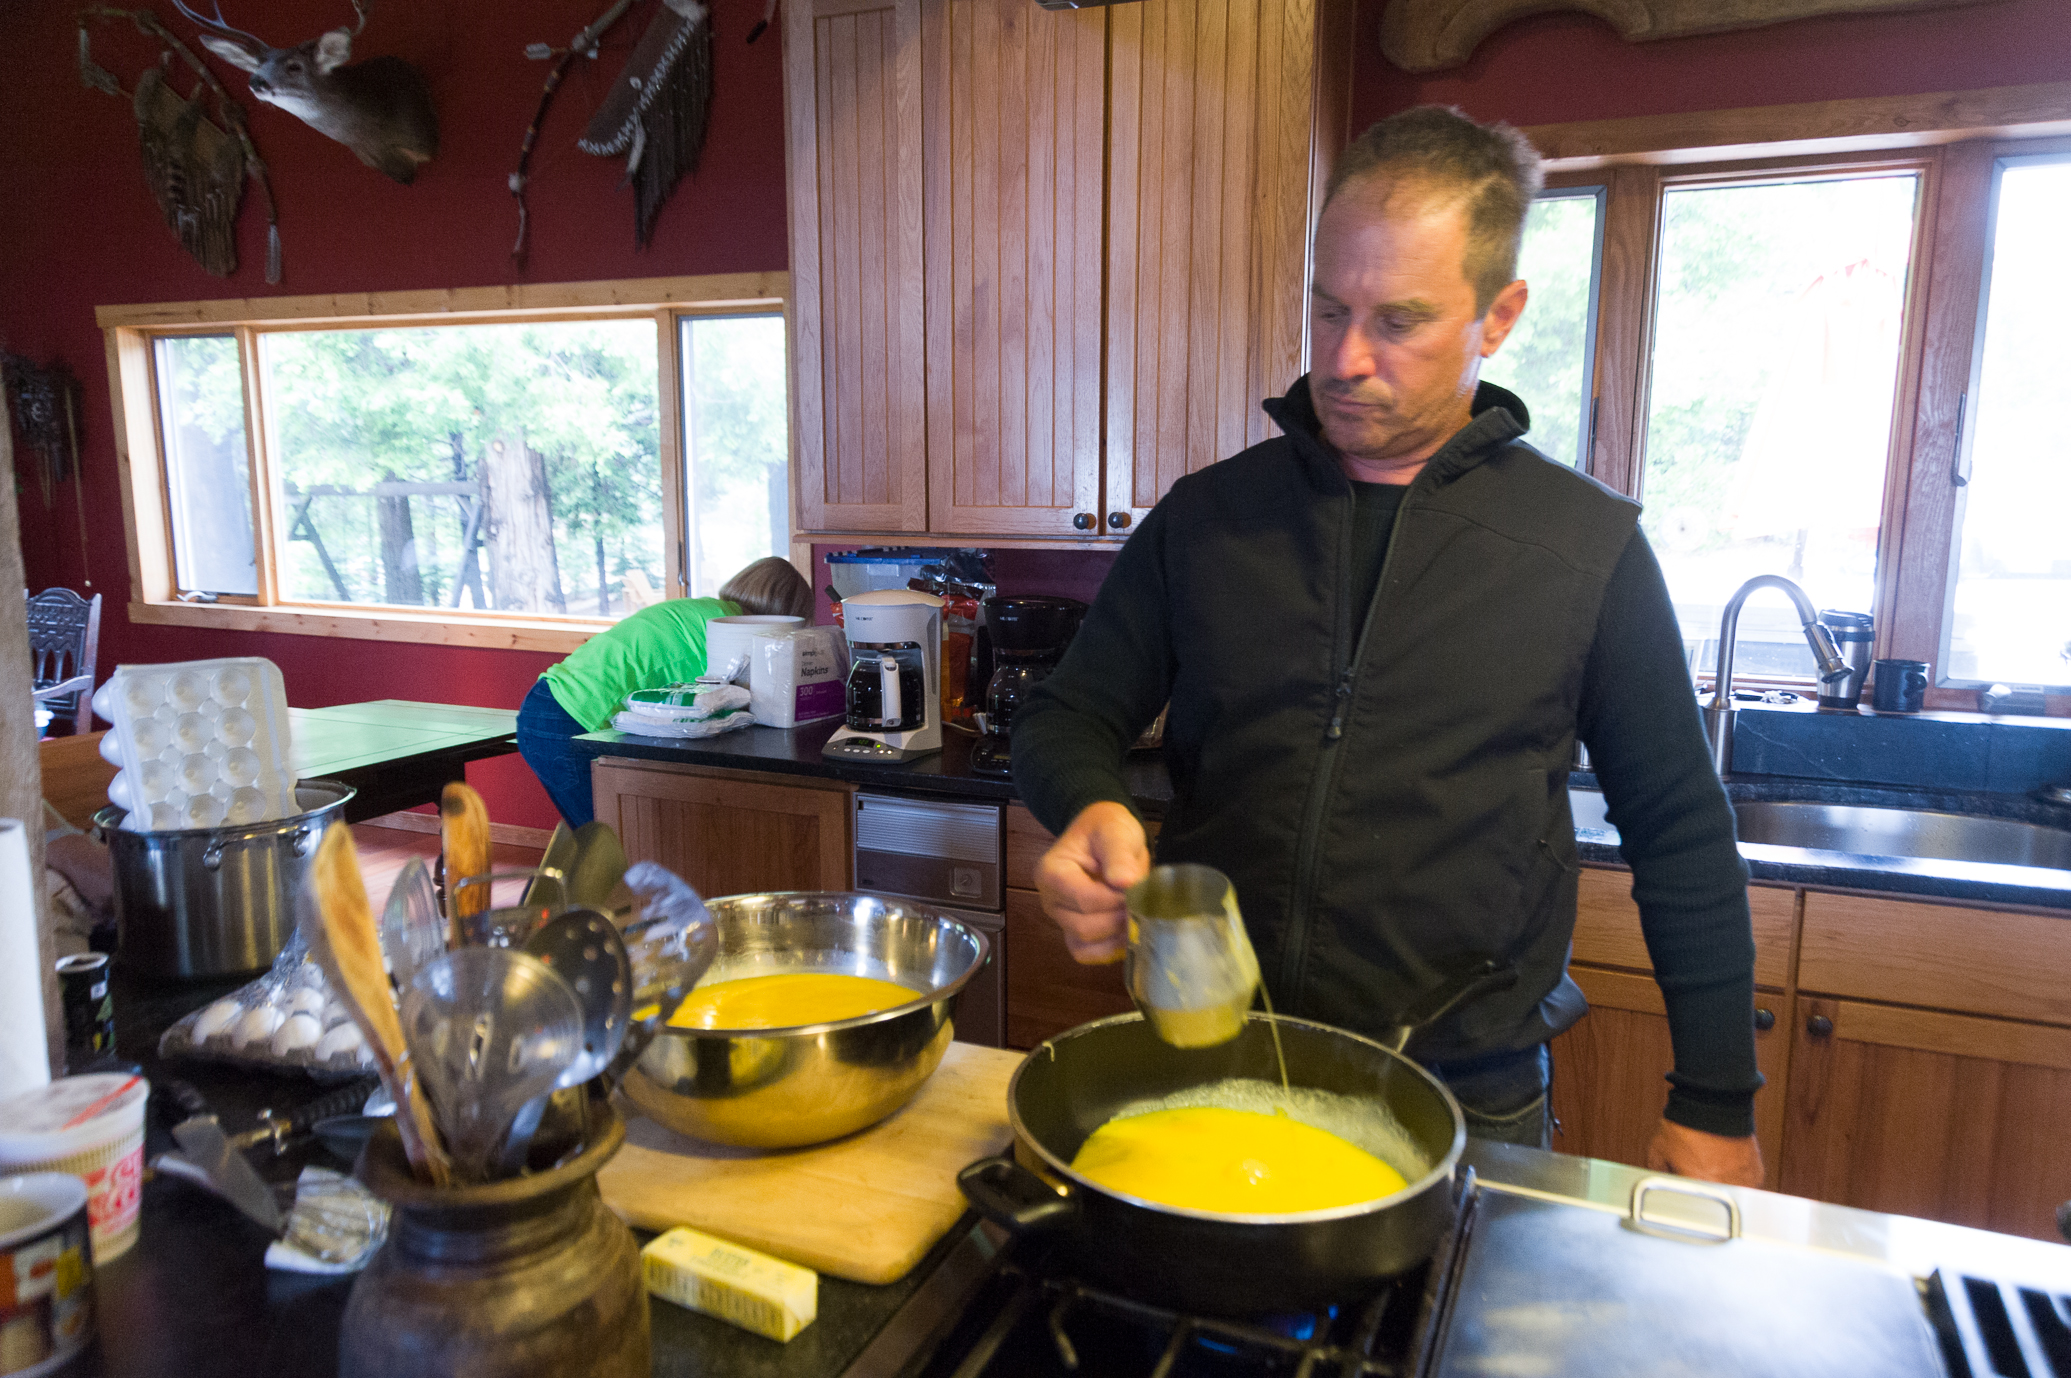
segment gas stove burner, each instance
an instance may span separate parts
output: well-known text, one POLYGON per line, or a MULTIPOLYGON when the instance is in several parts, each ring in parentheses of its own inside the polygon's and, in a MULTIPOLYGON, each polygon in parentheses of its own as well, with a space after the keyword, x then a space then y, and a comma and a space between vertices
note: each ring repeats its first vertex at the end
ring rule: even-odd
POLYGON ((1001 1378, 1239 1378, 1243 1375, 1342 1375, 1346 1378, 1405 1378, 1414 1371, 1417 1323, 1427 1296, 1428 1267, 1389 1282, 1363 1304, 1306 1314, 1240 1319, 1189 1315, 1006 1261, 993 1280, 990 1297, 973 1312, 985 1319, 981 1332, 962 1336, 949 1347, 958 1362, 940 1372, 1001 1378))

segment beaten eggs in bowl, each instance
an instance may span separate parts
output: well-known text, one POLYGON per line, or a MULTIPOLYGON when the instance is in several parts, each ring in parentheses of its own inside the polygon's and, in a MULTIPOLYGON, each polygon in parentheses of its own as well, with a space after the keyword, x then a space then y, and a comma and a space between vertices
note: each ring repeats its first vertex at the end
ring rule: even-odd
POLYGON ((623 1090, 644 1113, 673 1130, 711 1142, 749 1148, 798 1147, 840 1137, 880 1121, 905 1104, 935 1070, 954 1035, 952 1017, 957 995, 990 954, 986 938, 967 924, 917 903, 846 892, 789 892, 708 899, 718 939, 718 954, 702 981, 628 1072, 623 1090))

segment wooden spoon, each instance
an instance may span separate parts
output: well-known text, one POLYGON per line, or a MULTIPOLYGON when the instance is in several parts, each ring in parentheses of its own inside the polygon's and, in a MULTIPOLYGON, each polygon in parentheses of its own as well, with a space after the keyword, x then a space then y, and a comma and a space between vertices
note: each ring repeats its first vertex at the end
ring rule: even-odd
POLYGON ((414 1072, 390 989, 374 920, 349 827, 337 822, 328 829, 317 850, 309 884, 299 902, 314 905, 315 914, 302 913, 303 933, 331 986, 360 1030, 375 1059, 377 1071, 398 1108, 395 1120, 414 1173, 434 1186, 445 1187, 451 1178, 449 1161, 436 1132, 429 1107, 414 1072))
POLYGON ((452 781, 443 788, 440 807, 444 860, 444 873, 449 901, 449 948, 465 944, 463 919, 489 908, 491 901, 491 886, 462 887, 461 881, 488 873, 491 865, 491 841, 488 815, 482 798, 466 784, 452 781))

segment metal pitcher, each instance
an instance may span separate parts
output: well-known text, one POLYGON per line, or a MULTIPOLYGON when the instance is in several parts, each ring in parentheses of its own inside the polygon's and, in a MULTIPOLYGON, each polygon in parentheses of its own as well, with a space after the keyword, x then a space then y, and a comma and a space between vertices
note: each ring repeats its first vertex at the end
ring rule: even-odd
POLYGON ((1159 865, 1127 892, 1128 940, 1127 986, 1133 999, 1160 1038, 1178 1048, 1200 1048, 1228 1042, 1240 1033, 1260 980, 1259 964, 1245 929, 1230 880, 1218 870, 1197 864, 1159 865))

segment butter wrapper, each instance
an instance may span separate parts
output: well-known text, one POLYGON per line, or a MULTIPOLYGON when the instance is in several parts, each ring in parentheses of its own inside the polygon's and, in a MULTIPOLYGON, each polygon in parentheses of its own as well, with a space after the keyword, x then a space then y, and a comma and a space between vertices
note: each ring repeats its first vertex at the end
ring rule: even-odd
POLYGON ((789 1341, 816 1318, 818 1276, 812 1271, 683 1226, 652 1239, 641 1251, 643 1279, 650 1294, 779 1341, 789 1341))

